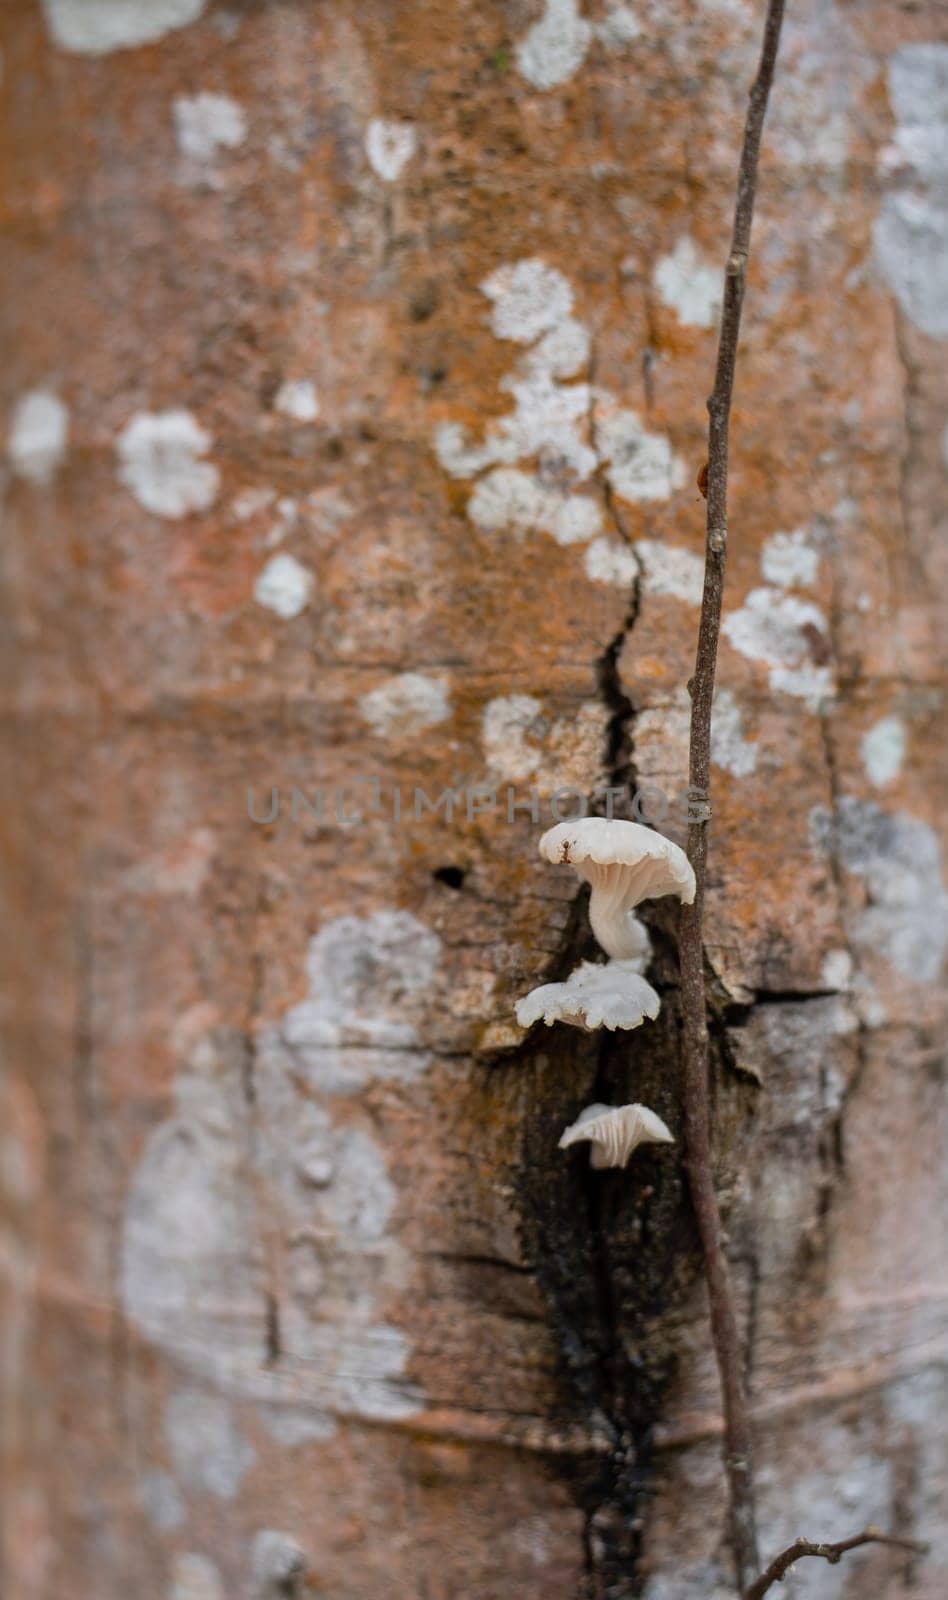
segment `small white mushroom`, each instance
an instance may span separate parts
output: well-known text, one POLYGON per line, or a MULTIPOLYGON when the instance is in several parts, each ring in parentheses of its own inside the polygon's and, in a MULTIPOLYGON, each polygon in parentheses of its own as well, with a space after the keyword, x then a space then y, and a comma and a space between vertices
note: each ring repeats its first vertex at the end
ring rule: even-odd
POLYGON ((559 1149, 565 1149, 579 1142, 591 1142, 591 1166, 596 1169, 611 1167, 625 1167, 633 1150, 642 1143, 674 1143, 673 1136, 663 1120, 646 1106, 636 1103, 614 1108, 596 1102, 585 1108, 574 1123, 565 1129, 559 1141, 559 1149))
POLYGON ((654 1019, 661 1009, 659 996, 647 981, 638 973, 634 962, 611 961, 603 965, 584 962, 563 982, 547 984, 534 989, 516 1004, 516 1018, 521 1027, 529 1027, 542 1019, 548 1025, 560 1021, 589 1030, 604 1027, 610 1029, 634 1029, 647 1017, 654 1019))
POLYGON ((686 905, 694 902, 695 884, 694 872, 683 850, 660 834, 640 824, 617 819, 587 818, 555 825, 542 836, 539 846, 540 854, 551 863, 569 863, 591 884, 590 923, 598 942, 610 957, 622 961, 636 957, 641 946, 638 925, 629 913, 644 899, 675 893, 686 905))

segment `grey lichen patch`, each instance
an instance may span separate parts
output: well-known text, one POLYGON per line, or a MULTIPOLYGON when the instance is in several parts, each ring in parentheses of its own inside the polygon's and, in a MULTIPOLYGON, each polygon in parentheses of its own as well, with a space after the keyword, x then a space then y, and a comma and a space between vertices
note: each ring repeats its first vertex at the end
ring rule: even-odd
POLYGON ((207 0, 41 0, 53 42, 65 51, 84 55, 97 56, 154 42, 173 30, 184 27, 200 18, 206 7, 207 0))
POLYGON ((52 481, 66 454, 69 431, 69 411, 59 396, 50 390, 38 389, 28 393, 19 400, 11 417, 7 447, 8 458, 13 472, 37 486, 45 486, 52 481))
POLYGON ((892 55, 889 65, 889 91, 896 122, 894 142, 883 154, 880 165, 893 174, 893 187, 885 196, 874 229, 875 256, 881 270, 893 290, 905 315, 924 333, 932 337, 948 338, 948 278, 944 269, 948 245, 948 178, 944 158, 948 125, 948 44, 934 41, 903 46, 892 55))
POLYGON ((302 1593, 301 1586, 306 1572, 306 1559, 302 1547, 290 1534, 267 1528, 259 1531, 253 1542, 251 1565, 253 1585, 253 1600, 275 1600, 302 1593))
MULTIPOLYGON (((329 1110, 301 1089, 280 1048, 262 1046, 254 1063, 252 1123, 243 1081, 244 1045, 239 1036, 223 1033, 200 1040, 178 1082, 176 1111, 152 1133, 132 1178, 125 1210, 121 1257, 121 1292, 126 1315, 148 1340, 174 1358, 176 1367, 212 1386, 218 1395, 261 1402, 269 1430, 292 1439, 326 1436, 338 1415, 386 1418, 411 1415, 420 1398, 404 1378, 409 1341, 382 1316, 387 1298, 404 1287, 409 1259, 392 1230, 396 1193, 383 1151, 359 1118, 337 1126, 329 1110)), ((191 1455, 177 1451, 185 1478, 224 1494, 234 1481, 213 1464, 236 1453, 197 1442, 191 1455)), ((221 1441, 225 1424, 215 1412, 216 1434, 209 1421, 205 1436, 221 1441)), ((184 1406, 183 1425, 195 1408, 184 1406)))
POLYGON ((814 843, 823 853, 836 853, 843 869, 864 881, 869 901, 854 919, 853 940, 867 955, 878 953, 907 981, 924 984, 938 981, 948 946, 948 897, 942 877, 942 855, 938 838, 929 824, 903 813, 887 811, 875 803, 847 795, 841 799, 834 813, 820 807, 810 815, 814 843))
POLYGON ((309 996, 288 1012, 280 1030, 282 1043, 303 1068, 313 1088, 328 1094, 352 1093, 373 1079, 411 1080, 424 1072, 430 1059, 422 1046, 419 1029, 441 957, 440 937, 407 911, 382 909, 366 917, 344 916, 329 921, 311 940, 307 956, 309 996))
POLYGON ((175 1558, 167 1600, 224 1600, 224 1585, 219 1569, 210 1558, 199 1552, 188 1551, 181 1553, 175 1558))
POLYGON ((179 1483, 188 1489, 208 1492, 220 1499, 233 1500, 244 1476, 254 1463, 256 1453, 238 1431, 231 1406, 221 1397, 205 1390, 189 1387, 173 1394, 166 1405, 164 1423, 166 1439, 179 1483))

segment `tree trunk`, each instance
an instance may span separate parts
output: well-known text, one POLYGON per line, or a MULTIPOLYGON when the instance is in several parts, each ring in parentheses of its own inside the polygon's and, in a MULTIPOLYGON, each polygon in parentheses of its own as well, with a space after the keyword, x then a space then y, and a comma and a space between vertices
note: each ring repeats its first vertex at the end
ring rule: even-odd
MULTIPOLYGON (((588 1101, 645 1101, 681 1134, 675 911, 668 900, 645 905, 662 1016, 631 1035, 515 1025, 515 998, 597 954, 576 880, 537 857, 538 831, 588 797, 683 839, 688 705, 700 592, 706 411, 743 109, 759 43, 760 9, 724 2, 634 8, 615 1, 9 0, 2 10, 2 267, 9 338, 3 380, 5 1073, 2 1086, 3 1594, 10 1600, 327 1596, 334 1600, 557 1600, 575 1595, 710 1600, 731 1595, 717 1384, 680 1146, 637 1150, 627 1172, 591 1172, 585 1150, 557 1151, 561 1130, 588 1101)), ((867 1545, 836 1567, 802 1563, 787 1594, 940 1600, 948 1586, 944 1041, 945 458, 948 212, 942 142, 948 39, 941 8, 801 4, 791 6, 765 145, 732 429, 730 554, 716 706, 707 941, 720 1191, 747 1344, 763 1553, 880 1524, 933 1542, 927 1558, 867 1545)))

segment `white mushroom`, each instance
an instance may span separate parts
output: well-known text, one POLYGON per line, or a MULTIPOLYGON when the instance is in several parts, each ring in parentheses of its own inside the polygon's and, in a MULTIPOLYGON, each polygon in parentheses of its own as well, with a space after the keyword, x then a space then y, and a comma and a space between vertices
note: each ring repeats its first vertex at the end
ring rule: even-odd
POLYGON ((646 1106, 635 1103, 615 1108, 596 1103, 585 1108, 574 1123, 565 1129, 559 1141, 559 1149, 565 1149, 578 1142, 589 1141, 592 1145, 591 1166, 596 1169, 611 1167, 625 1167, 633 1150, 642 1143, 674 1143, 673 1135, 660 1117, 646 1106))
POLYGON ((590 923, 598 942, 610 957, 623 961, 636 957, 640 948, 640 935, 629 914, 644 899, 675 893, 686 905, 694 902, 695 884, 694 872, 683 850, 660 834, 640 824, 617 819, 587 818, 555 825, 542 836, 539 846, 542 857, 553 863, 570 863, 591 884, 590 923))
POLYGON ((611 961, 603 965, 584 962, 563 982, 541 985, 517 1002, 516 1009, 517 1022, 523 1027, 529 1027, 542 1019, 548 1025, 561 1021, 589 1030, 601 1027, 612 1029, 631 1029, 639 1026, 647 1016, 653 1020, 661 1010, 659 996, 647 981, 638 973, 634 962, 611 961))

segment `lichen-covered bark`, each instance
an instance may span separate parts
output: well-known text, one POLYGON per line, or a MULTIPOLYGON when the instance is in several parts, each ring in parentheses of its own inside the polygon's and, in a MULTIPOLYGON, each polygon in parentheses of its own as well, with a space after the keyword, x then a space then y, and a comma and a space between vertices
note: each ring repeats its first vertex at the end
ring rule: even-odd
MULTIPOLYGON (((683 785, 704 519, 696 488, 739 133, 761 18, 744 4, 419 3, 10 0, 0 18, 2 143, 4 720, 3 1593, 12 1600, 301 1594, 466 1600, 593 1595, 702 1600, 729 1594, 717 1394, 693 1229, 675 1150, 643 1150, 625 1178, 556 1152, 559 1131, 588 1099, 645 1099, 680 1131, 674 910, 647 907, 663 1015, 628 1041, 514 1027, 513 999, 593 950, 576 884, 535 857, 553 791, 635 781, 676 795, 683 785), (460 789, 453 817, 414 805, 460 789)), ((943 138, 948 39, 940 9, 803 4, 791 7, 764 161, 733 426, 731 546, 717 705, 708 936, 721 1188, 748 1343, 764 1551, 881 1522, 932 1541, 925 1561, 870 1546, 839 1567, 803 1566, 785 1588, 809 1597, 944 1595, 945 1205, 942 966, 948 932, 944 836, 946 199, 943 138)))

